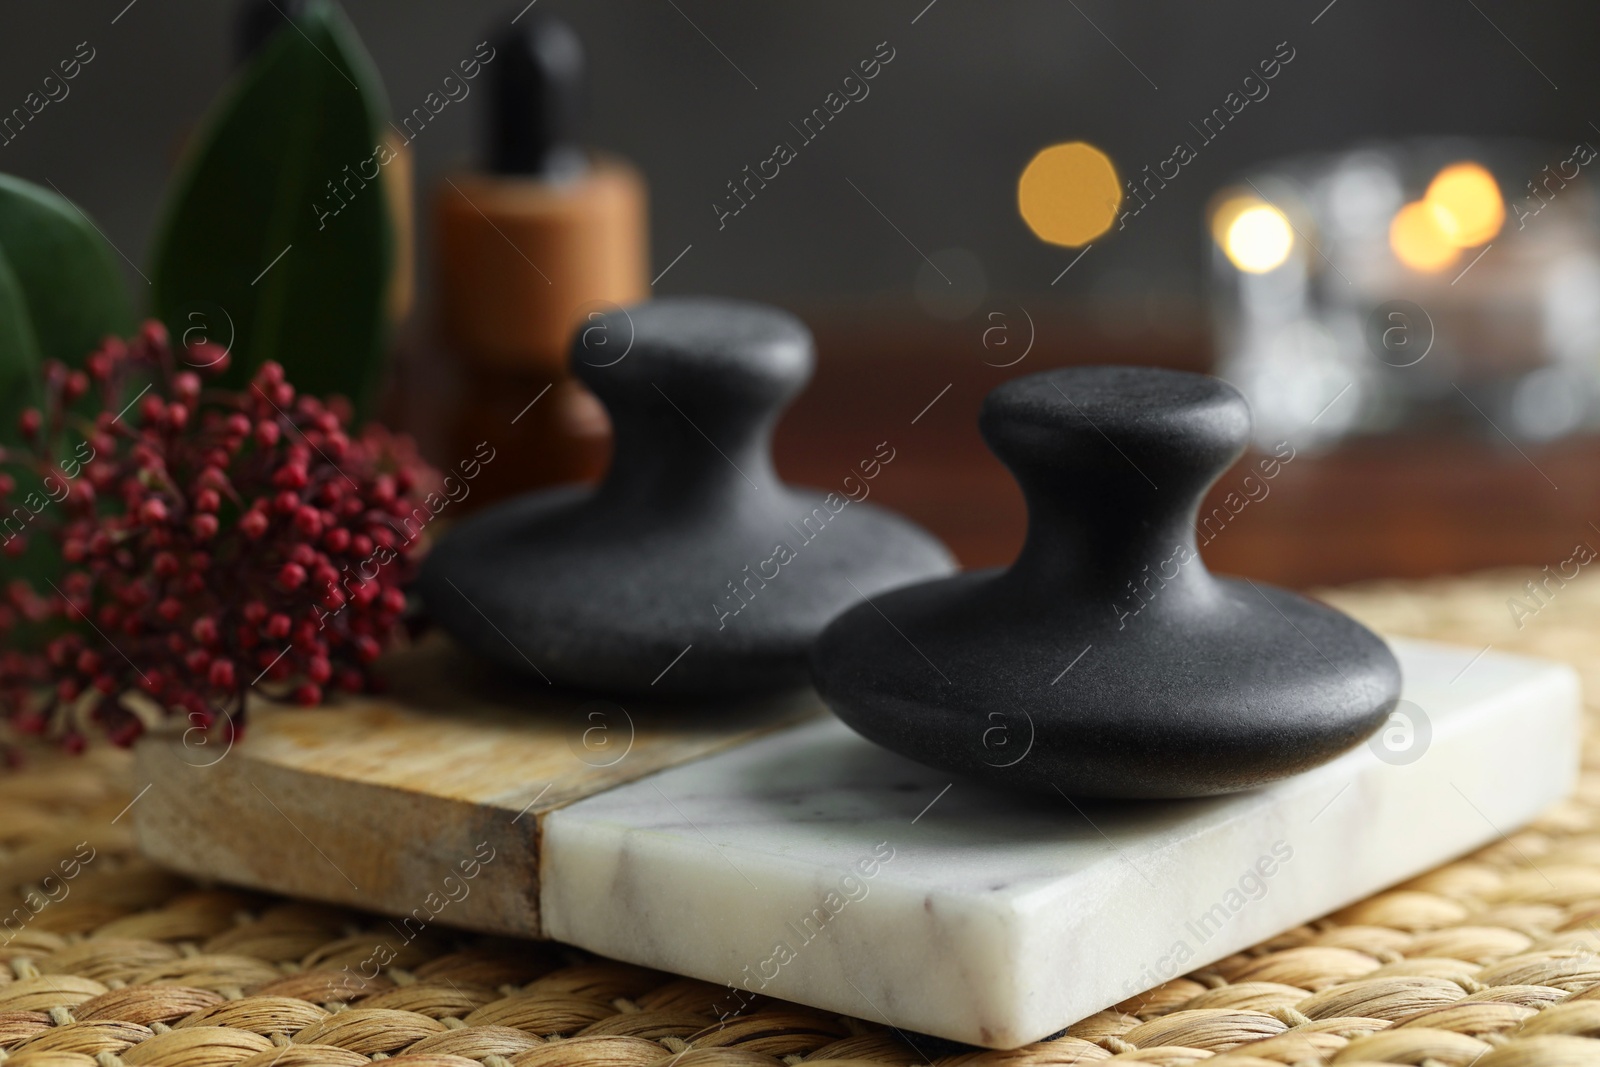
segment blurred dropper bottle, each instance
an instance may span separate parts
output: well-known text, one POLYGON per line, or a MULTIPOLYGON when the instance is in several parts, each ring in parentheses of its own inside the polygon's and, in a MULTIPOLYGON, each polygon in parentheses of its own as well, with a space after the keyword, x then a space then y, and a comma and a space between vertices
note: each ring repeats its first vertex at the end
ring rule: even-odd
POLYGON ((437 308, 441 339, 459 374, 459 397, 446 448, 467 458, 485 441, 496 451, 474 482, 470 507, 538 486, 597 478, 603 472, 609 449, 609 424, 602 405, 567 372, 573 329, 595 311, 636 302, 648 295, 647 191, 639 172, 622 160, 586 151, 579 141, 585 78, 584 52, 576 33, 562 21, 528 14, 489 38, 494 51, 484 70, 488 99, 482 169, 448 173, 434 193, 437 308))

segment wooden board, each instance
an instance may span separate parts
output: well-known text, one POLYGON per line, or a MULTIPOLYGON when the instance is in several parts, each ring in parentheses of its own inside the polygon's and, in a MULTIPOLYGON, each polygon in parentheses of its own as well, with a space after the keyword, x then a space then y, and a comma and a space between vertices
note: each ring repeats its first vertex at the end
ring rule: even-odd
POLYGON ((484 931, 540 937, 538 824, 542 814, 656 771, 711 754, 825 711, 809 691, 734 705, 679 706, 572 696, 498 673, 435 638, 385 665, 390 694, 312 710, 255 704, 244 739, 228 750, 194 737, 152 737, 137 748, 134 817, 141 847, 152 859, 194 876, 404 916, 421 907, 453 876, 449 914, 438 921, 484 931))

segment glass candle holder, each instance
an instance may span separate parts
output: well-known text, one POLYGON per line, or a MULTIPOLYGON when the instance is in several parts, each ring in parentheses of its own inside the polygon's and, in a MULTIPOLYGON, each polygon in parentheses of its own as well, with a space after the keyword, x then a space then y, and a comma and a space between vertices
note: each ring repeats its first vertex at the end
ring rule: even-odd
POLYGON ((1422 140, 1284 160, 1247 173, 1214 197, 1208 212, 1212 306, 1219 372, 1253 402, 1259 444, 1290 438, 1314 447, 1350 435, 1445 429, 1537 442, 1600 426, 1600 208, 1588 173, 1600 166, 1600 130, 1568 146, 1450 139, 1422 140))

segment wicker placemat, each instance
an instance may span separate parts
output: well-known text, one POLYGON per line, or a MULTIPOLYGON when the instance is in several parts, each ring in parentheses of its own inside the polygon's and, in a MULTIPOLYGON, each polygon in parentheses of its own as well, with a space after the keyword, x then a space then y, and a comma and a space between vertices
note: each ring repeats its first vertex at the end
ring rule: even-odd
MULTIPOLYGON (((397 1064, 514 1067, 775 1067, 779 1064, 1061 1064, 1100 1061, 1182 1064, 1202 1059, 1238 1067, 1329 1062, 1554 1067, 1600 1060, 1600 753, 1591 737, 1578 797, 1481 852, 1075 1024, 1057 1039, 1008 1053, 967 1050, 872 1023, 770 1000, 720 1025, 712 1013, 721 989, 548 945, 424 930, 408 943, 387 919, 223 888, 202 888, 152 868, 135 853, 125 810, 132 799, 121 754, 94 752, 77 761, 44 753, 20 773, 0 774, 0 893, 10 899, 0 929, 0 1059, 7 1067, 356 1065, 383 1058, 397 1064), (377 945, 403 945, 380 971, 377 945)), ((1529 575, 1501 573, 1454 581, 1345 589, 1328 597, 1386 631, 1565 658, 1585 673, 1588 691, 1600 694, 1600 580, 1550 586, 1535 614, 1510 611, 1529 575)))

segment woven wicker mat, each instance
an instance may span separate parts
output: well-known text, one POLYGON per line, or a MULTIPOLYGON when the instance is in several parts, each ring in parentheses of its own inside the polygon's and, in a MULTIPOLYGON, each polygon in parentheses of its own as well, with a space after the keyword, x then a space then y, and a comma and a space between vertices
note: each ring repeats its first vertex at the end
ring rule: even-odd
MULTIPOLYGON (((710 1011, 720 989, 549 945, 424 932, 355 996, 338 978, 394 933, 384 918, 221 888, 202 888, 153 868, 136 855, 125 812, 132 798, 120 753, 93 752, 76 761, 43 753, 22 772, 0 776, 0 895, 14 899, 28 920, 0 950, 0 1054, 6 1067, 355 1065, 386 1058, 397 1065, 657 1067, 776 1067, 780 1064, 1060 1064, 1099 1061, 1163 1064, 1276 1065, 1326 1062, 1550 1067, 1600 1064, 1600 896, 1600 751, 1591 737, 1580 795, 1483 851, 1080 1022, 1053 1040, 1011 1052, 976 1051, 855 1019, 770 1000, 719 1026, 710 1011)), ((1569 583, 1518 630, 1505 603, 1529 576, 1500 573, 1444 582, 1344 589, 1327 597, 1384 630, 1564 658, 1585 672, 1588 691, 1600 694, 1600 581, 1569 583)))

